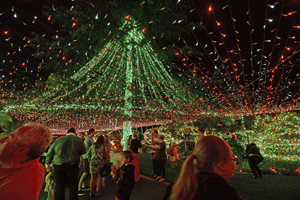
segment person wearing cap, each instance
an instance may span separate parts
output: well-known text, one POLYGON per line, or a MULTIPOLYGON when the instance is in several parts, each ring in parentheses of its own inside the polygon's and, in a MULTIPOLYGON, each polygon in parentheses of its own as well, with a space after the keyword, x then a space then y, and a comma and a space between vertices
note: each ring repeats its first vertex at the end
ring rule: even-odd
POLYGON ((48 127, 34 123, 29 123, 19 128, 8 136, 0 140, 0 199, 7 200, 14 200, 18 199, 27 200, 37 200, 40 194, 45 174, 45 168, 39 161, 40 158, 49 145, 52 140, 52 135, 48 127))
POLYGON ((53 162, 54 171, 54 175, 56 183, 55 188, 55 200, 65 200, 65 193, 66 185, 69 184, 69 200, 78 200, 78 178, 80 155, 86 153, 86 149, 84 143, 81 138, 77 137, 76 134, 75 128, 70 128, 67 132, 66 136, 56 139, 54 143, 53 143, 48 151, 45 163, 46 163, 46 169, 48 169, 51 162, 53 162))

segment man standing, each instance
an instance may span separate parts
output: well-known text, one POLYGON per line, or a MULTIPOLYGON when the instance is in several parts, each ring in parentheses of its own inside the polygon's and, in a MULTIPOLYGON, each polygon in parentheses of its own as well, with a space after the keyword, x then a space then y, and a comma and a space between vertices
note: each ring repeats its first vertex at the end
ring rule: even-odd
POLYGON ((94 142, 93 138, 95 134, 95 129, 90 129, 88 132, 88 136, 85 138, 84 143, 86 149, 86 153, 82 155, 83 159, 83 173, 80 179, 78 189, 79 189, 78 194, 80 196, 84 195, 85 193, 82 191, 85 190, 89 190, 89 187, 86 187, 86 183, 89 173, 89 158, 87 153, 91 145, 95 143, 94 142))
POLYGON ((31 123, 32 124, 27 124, 10 134, 11 135, 0 140, 0 199, 11 200, 21 199, 24 200, 37 200, 39 196, 42 187, 45 174, 45 168, 39 161, 41 156, 50 144, 52 140, 52 135, 49 129, 43 125, 31 123))
MULTIPOLYGON (((159 137, 158 132, 157 130, 154 130, 152 134, 152 143, 151 141, 152 147, 152 158, 154 154, 158 151, 160 143, 161 142, 159 137)), ((156 178, 157 177, 156 173, 157 175, 158 167, 158 161, 156 159, 152 159, 153 165, 153 172, 154 176, 152 177, 156 178)))
POLYGON ((53 160, 54 171, 54 175, 56 183, 55 188, 55 200, 65 200, 65 189, 67 184, 69 184, 69 200, 78 200, 78 175, 79 169, 78 167, 80 159, 80 155, 87 153, 82 139, 76 136, 75 128, 70 128, 67 132, 66 136, 56 139, 48 151, 46 159, 46 168, 49 169, 49 165, 53 160))

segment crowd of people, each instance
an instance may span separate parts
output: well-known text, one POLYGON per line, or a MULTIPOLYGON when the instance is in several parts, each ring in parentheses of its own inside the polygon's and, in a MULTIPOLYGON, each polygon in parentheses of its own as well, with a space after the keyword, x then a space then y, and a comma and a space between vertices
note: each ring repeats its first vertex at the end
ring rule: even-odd
MULTIPOLYGON (((52 135, 48 127, 34 123, 26 124, 12 133, 7 137, 0 140, 0 199, 13 200, 18 199, 31 200, 38 199, 45 178, 45 190, 48 194, 48 200, 64 200, 66 187, 69 184, 69 200, 77 200, 78 196, 85 195, 86 191, 90 192, 90 197, 98 197, 102 196, 100 188, 105 187, 105 179, 109 174, 116 182, 116 200, 129 200, 135 183, 140 181, 139 150, 143 147, 137 133, 133 133, 132 137, 127 141, 128 149, 123 152, 123 146, 117 142, 112 145, 106 133, 96 136, 95 129, 90 129, 86 135, 77 135, 74 128, 69 129, 66 136, 57 138, 52 144, 52 135), (122 166, 118 169, 111 164, 110 153, 111 148, 122 155, 122 166), (38 161, 47 149, 45 167, 38 161), (79 180, 79 165, 81 165, 83 172, 79 180), (90 184, 86 183, 90 174, 90 184), (48 173, 45 177, 45 168, 48 173)), ((229 144, 217 136, 210 134, 204 134, 204 129, 199 129, 199 136, 194 148, 194 154, 186 159, 176 182, 169 185, 163 199, 168 200, 176 200, 208 199, 244 199, 226 182, 233 177, 238 159, 233 153, 229 144)), ((166 181, 166 173, 167 149, 163 134, 159 135, 158 130, 153 130, 151 142, 152 146, 153 178, 161 182, 166 181)), ((255 177, 263 177, 258 165, 263 159, 258 147, 252 142, 246 149, 246 153, 249 159, 249 165, 255 177)), ((172 141, 169 145, 171 168, 176 167, 179 158, 177 150, 179 145, 172 141)))

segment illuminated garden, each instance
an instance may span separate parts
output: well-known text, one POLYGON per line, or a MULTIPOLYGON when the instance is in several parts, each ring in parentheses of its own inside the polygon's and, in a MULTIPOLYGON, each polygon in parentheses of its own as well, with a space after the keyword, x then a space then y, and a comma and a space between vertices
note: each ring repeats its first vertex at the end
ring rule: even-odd
POLYGON ((3 7, 9 11, 0 11, 0 17, 4 21, 13 17, 13 26, 1 22, 1 51, 0 88, 1 92, 0 111, 0 124, 4 131, 0 138, 4 137, 22 124, 28 122, 37 122, 48 126, 54 134, 64 134, 69 127, 75 127, 78 132, 84 132, 93 127, 97 132, 121 130, 125 142, 133 130, 143 127, 148 127, 148 131, 140 133, 144 135, 144 151, 150 144, 150 131, 155 125, 159 133, 166 135, 166 143, 175 142, 180 143, 180 157, 183 159, 192 154, 192 149, 198 135, 197 127, 212 131, 213 135, 218 135, 230 144, 240 163, 236 170, 243 172, 251 172, 244 158, 245 146, 254 141, 259 147, 264 158, 261 167, 264 174, 276 174, 294 176, 300 176, 300 125, 299 60, 300 28, 299 1, 262 1, 256 5, 252 3, 244 4, 237 0, 205 1, 179 0, 125 0, 87 1, 77 0, 61 2, 52 0, 47 3, 35 3, 34 6, 41 9, 44 14, 24 13, 18 6, 3 2, 3 7), (263 13, 256 17, 255 12, 263 13))

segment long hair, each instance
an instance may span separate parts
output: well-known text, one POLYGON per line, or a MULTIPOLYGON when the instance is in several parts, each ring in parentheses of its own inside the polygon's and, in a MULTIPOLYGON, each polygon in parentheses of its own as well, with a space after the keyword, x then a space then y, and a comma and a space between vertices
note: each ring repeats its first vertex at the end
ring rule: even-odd
POLYGON ((196 143, 194 150, 194 155, 190 156, 189 158, 185 160, 180 173, 175 184, 173 185, 171 194, 168 200, 192 200, 197 190, 198 186, 196 175, 197 172, 202 171, 210 172, 214 173, 217 166, 221 160, 225 160, 229 159, 229 152, 228 148, 227 143, 220 138, 216 136, 210 135, 211 136, 206 136, 199 139, 196 143))
POLYGON ((96 143, 94 144, 102 145, 100 144, 104 144, 104 136, 100 135, 97 139, 96 143))

